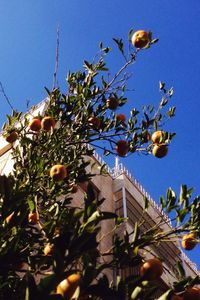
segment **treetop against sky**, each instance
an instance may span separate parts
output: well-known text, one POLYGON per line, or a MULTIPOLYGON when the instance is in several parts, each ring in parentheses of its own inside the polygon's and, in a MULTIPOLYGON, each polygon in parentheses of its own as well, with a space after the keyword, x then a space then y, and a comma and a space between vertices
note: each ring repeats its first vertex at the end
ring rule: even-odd
MULTIPOLYGON (((60 29, 60 36, 58 81, 64 92, 66 88, 65 79, 68 71, 75 71, 82 68, 83 60, 91 61, 99 49, 99 42, 102 41, 104 46, 110 46, 112 50, 112 59, 108 59, 108 64, 113 73, 122 65, 122 59, 112 38, 122 38, 126 44, 129 28, 150 30, 159 41, 155 46, 139 55, 137 61, 130 69, 131 77, 128 84, 130 90, 127 94, 128 102, 126 107, 118 112, 128 115, 128 111, 134 106, 138 107, 143 103, 156 103, 160 100, 159 87, 159 80, 165 82, 168 87, 174 86, 174 94, 171 105, 176 106, 176 117, 166 128, 177 133, 166 157, 161 161, 155 158, 134 154, 120 160, 135 176, 157 202, 160 195, 165 194, 166 189, 170 186, 178 192, 181 184, 186 184, 190 187, 194 187, 196 195, 200 193, 199 185, 200 179, 199 171, 200 157, 199 153, 200 145, 198 134, 200 128, 199 115, 199 81, 200 77, 199 42, 198 37, 200 33, 199 19, 200 3, 194 0, 190 3, 186 1, 163 1, 155 0, 150 5, 148 0, 126 1, 80 1, 32 1, 26 2, 22 1, 2 1, 0 16, 0 32, 2 44, 0 55, 0 80, 14 108, 23 111, 27 111, 27 101, 30 102, 30 106, 39 102, 47 96, 44 87, 52 88, 55 67, 56 33, 58 24, 60 29)), ((5 120, 5 114, 12 112, 1 92, 1 125, 5 120)), ((199 266, 199 250, 194 250, 192 256, 199 266)), ((110 159, 108 164, 113 165, 115 160, 110 159)))

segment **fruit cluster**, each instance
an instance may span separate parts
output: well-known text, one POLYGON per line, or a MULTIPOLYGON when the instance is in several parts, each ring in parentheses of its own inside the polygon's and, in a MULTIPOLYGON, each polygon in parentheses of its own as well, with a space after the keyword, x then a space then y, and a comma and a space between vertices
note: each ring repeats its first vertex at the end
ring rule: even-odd
POLYGON ((36 118, 34 118, 30 121, 29 126, 30 130, 37 132, 38 132, 42 129, 46 131, 50 131, 52 127, 53 130, 56 124, 56 120, 53 118, 49 116, 45 116, 41 121, 40 119, 35 117, 36 118))
POLYGON ((158 158, 162 158, 166 156, 168 152, 168 147, 166 143, 165 142, 165 132, 161 131, 155 131, 152 135, 151 137, 153 144, 152 150, 152 154, 158 158))

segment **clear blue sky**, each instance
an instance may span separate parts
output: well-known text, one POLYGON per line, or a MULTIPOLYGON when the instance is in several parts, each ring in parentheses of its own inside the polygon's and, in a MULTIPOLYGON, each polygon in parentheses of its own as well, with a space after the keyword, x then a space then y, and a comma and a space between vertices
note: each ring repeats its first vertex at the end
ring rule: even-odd
MULTIPOLYGON (((171 104, 177 106, 177 117, 166 127, 170 130, 178 133, 171 146, 168 156, 161 160, 150 157, 134 155, 122 161, 156 200, 170 186, 178 192, 179 186, 183 183, 195 188, 195 193, 200 195, 200 174, 199 170, 200 160, 200 140, 199 136, 200 126, 199 115, 200 57, 200 0, 187 1, 177 0, 155 0, 151 1, 145 0, 95 0, 75 0, 71 1, 61 0, 30 0, 26 1, 22 0, 2 0, 0 12, 0 79, 14 107, 25 112, 27 99, 32 105, 40 102, 46 95, 43 86, 52 87, 53 75, 55 64, 56 29, 59 23, 60 31, 59 84, 64 87, 67 71, 81 68, 83 59, 91 60, 98 50, 99 41, 111 46, 114 51, 113 37, 121 37, 126 40, 129 28, 151 30, 154 36, 160 38, 159 43, 141 55, 131 70, 134 74, 129 85, 136 90, 129 97, 128 108, 145 103, 156 103, 159 99, 158 84, 159 80, 165 81, 168 86, 174 85, 175 93, 171 104)), ((11 110, 0 93, 0 104, 1 110, 0 121, 1 125, 5 120, 5 114, 11 110)), ((111 69, 115 70, 123 62, 117 54, 113 54, 113 61, 109 60, 111 69)), ((190 255, 200 268, 199 258, 200 245, 190 255)))

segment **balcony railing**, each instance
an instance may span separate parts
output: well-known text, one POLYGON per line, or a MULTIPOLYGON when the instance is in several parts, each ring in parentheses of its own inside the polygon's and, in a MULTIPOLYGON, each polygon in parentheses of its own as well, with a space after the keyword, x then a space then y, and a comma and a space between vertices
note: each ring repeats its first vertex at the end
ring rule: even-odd
POLYGON ((129 179, 139 190, 149 201, 154 209, 155 209, 160 216, 165 220, 168 225, 172 228, 172 225, 171 220, 167 214, 165 214, 161 207, 155 202, 149 194, 144 188, 136 179, 130 172, 130 171, 125 168, 122 163, 119 163, 113 170, 113 177, 116 177, 122 174, 126 174, 126 175, 129 179))
MULTIPOLYGON (((99 154, 90 146, 89 145, 89 149, 93 149, 94 150, 93 154, 96 159, 101 165, 106 164, 105 168, 110 175, 114 178, 115 178, 122 174, 125 174, 129 179, 150 202, 151 203, 153 208, 157 211, 170 227, 172 228, 172 225, 171 220, 169 217, 162 209, 152 198, 149 194, 144 188, 135 178, 130 172, 130 171, 125 168, 122 163, 117 164, 116 168, 111 169, 105 162, 99 154)), ((194 273, 200 276, 200 273, 197 268, 197 265, 193 262, 190 259, 185 253, 181 251, 181 257, 184 262, 189 265, 189 266, 194 273)))

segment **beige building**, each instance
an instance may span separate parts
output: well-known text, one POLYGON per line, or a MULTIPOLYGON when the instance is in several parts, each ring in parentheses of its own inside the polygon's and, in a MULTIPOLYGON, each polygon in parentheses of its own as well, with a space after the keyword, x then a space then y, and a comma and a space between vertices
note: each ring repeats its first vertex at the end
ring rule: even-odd
MULTIPOLYGON (((140 228, 141 231, 145 231, 153 226, 161 220, 160 230, 166 231, 170 229, 172 225, 169 218, 156 203, 137 180, 120 164, 117 158, 113 169, 106 167, 107 175, 95 176, 92 181, 98 197, 107 199, 102 206, 102 210, 108 210, 114 212, 127 219, 126 223, 119 234, 123 234, 125 228, 130 233, 133 231, 135 222, 142 219, 144 221, 140 228), (144 197, 148 199, 151 205, 149 209, 143 215, 144 197)), ((176 263, 181 259, 184 265, 187 275, 195 276, 200 274, 196 266, 181 250, 177 241, 171 242, 163 242, 158 246, 152 246, 145 255, 148 257, 157 256, 164 260, 164 268, 170 271, 165 271, 160 280, 160 294, 165 290, 168 285, 175 281, 177 276, 176 263)), ((7 174, 12 172, 13 162, 11 158, 11 145, 6 142, 2 135, 0 135, 0 174, 7 174)), ((31 113, 33 116, 43 112, 46 106, 46 102, 43 101, 37 105, 31 113)), ((96 162, 96 171, 105 163, 95 151, 92 160, 96 162)), ((103 251, 110 248, 111 244, 111 238, 102 238, 102 242, 101 246, 103 251)), ((112 231, 112 221, 110 224, 102 225, 101 235, 103 236, 112 231)), ((136 274, 140 270, 128 268, 128 269, 121 272, 123 276, 127 276, 129 274, 136 274)), ((76 196, 76 203, 77 205, 83 194, 83 188, 81 186, 76 196)))

